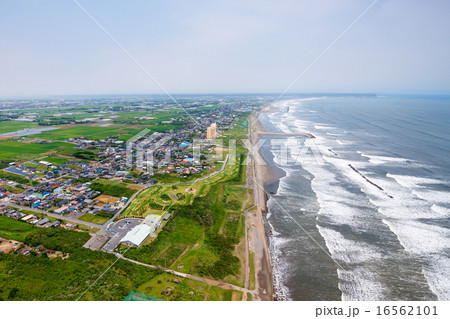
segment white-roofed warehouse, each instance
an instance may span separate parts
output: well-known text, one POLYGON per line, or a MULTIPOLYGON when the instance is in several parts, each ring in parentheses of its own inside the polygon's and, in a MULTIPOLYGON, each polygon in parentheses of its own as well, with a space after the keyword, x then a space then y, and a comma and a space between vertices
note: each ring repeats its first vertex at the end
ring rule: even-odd
POLYGON ((126 234, 120 241, 122 243, 128 244, 129 245, 140 246, 145 239, 150 235, 152 230, 150 226, 144 224, 140 224, 135 227, 126 234))

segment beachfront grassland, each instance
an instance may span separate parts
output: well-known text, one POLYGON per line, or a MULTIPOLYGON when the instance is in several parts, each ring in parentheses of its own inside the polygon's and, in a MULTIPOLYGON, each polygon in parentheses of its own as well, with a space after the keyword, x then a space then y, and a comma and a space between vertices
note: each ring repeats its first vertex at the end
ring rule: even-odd
POLYGON ((172 301, 223 301, 242 300, 242 292, 230 290, 225 290, 219 287, 209 285, 205 283, 186 278, 182 278, 168 273, 163 273, 140 286, 136 291, 149 295, 153 295, 161 299, 172 301), (165 292, 169 289, 173 290, 170 294, 166 295, 165 292), (175 279, 179 279, 179 283, 174 282, 175 279))
POLYGON ((124 300, 131 290, 135 290, 161 273, 160 271, 140 266, 122 260, 116 261, 116 256, 99 251, 93 251, 82 247, 89 237, 88 233, 58 229, 49 229, 35 227, 23 222, 0 216, 0 229, 9 228, 8 233, 2 233, 2 237, 9 239, 21 240, 32 247, 42 244, 47 249, 62 251, 70 256, 65 259, 58 257, 49 259, 45 256, 38 257, 34 253, 25 256, 12 252, 5 254, 0 252, 0 300, 77 300, 91 285, 95 283, 80 300, 124 300), (108 269, 100 281, 96 279, 108 269))
MULTIPOLYGON (((233 165, 228 162, 223 172, 217 174, 207 179, 193 184, 190 188, 195 190, 191 200, 183 199, 174 202, 170 210, 175 215, 167 223, 156 239, 150 243, 139 248, 132 248, 127 253, 127 257, 151 264, 157 265, 208 278, 221 279, 240 286, 244 286, 245 272, 245 242, 244 238, 245 222, 243 213, 245 209, 251 206, 251 191, 243 187, 242 180, 246 170, 238 168, 241 161, 245 161, 245 156, 238 156, 237 164, 233 165)), ((157 203, 162 194, 170 190, 170 186, 159 185, 148 189, 139 195, 136 199, 136 204, 131 206, 124 212, 124 216, 133 216, 133 214, 140 214, 148 209, 148 200, 157 203)))
POLYGON ((66 260, 59 257, 50 259, 45 256, 38 257, 34 254, 25 256, 12 252, 6 254, 0 253, 0 300, 77 300, 86 289, 95 283, 80 300, 123 300, 132 290, 167 300, 239 300, 243 295, 239 292, 226 290, 189 279, 183 278, 121 260, 117 261, 115 256, 99 251, 93 251, 81 247, 89 237, 88 233, 58 229, 52 229, 40 228, 23 222, 0 216, 0 237, 23 242, 33 247, 41 244, 48 249, 61 251, 69 256, 66 260), (166 288, 172 288, 172 293, 165 295, 166 288), (177 278, 181 281, 178 285, 172 281, 177 278), (97 280, 106 269, 108 270, 101 279, 97 280), (7 232, 2 231, 7 228, 7 232))
POLYGON ((25 129, 26 128, 35 128, 39 125, 38 124, 34 122, 24 121, 4 121, 0 122, 0 134, 16 132, 16 131, 25 129))
MULTIPOLYGON (((121 213, 120 217, 146 217, 148 210, 160 210, 162 215, 169 207, 180 205, 191 205, 195 197, 204 196, 209 192, 211 186, 222 182, 226 180, 231 176, 237 176, 240 172, 245 174, 245 170, 240 169, 238 165, 232 165, 231 160, 229 160, 223 171, 204 180, 195 182, 196 179, 212 174, 212 171, 205 172, 203 176, 196 174, 190 176, 193 180, 187 183, 170 185, 155 185, 141 192, 125 210, 121 213)), ((240 158, 235 161, 239 162, 240 158)), ((217 163, 221 165, 224 163, 217 163)), ((185 182, 184 178, 182 181, 185 182)))

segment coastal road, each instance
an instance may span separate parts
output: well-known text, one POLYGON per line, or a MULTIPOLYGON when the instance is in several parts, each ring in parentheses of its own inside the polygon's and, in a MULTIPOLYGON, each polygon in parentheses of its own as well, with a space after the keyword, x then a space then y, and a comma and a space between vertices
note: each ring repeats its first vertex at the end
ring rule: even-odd
MULTIPOLYGON (((245 222, 245 280, 244 289, 248 289, 249 284, 250 272, 249 248, 248 234, 248 230, 249 224, 247 215, 249 211, 253 210, 256 206, 257 205, 253 205, 253 206, 245 210, 244 214, 245 222)), ((247 301, 247 294, 245 293, 244 292, 242 301, 247 301)))
MULTIPOLYGON (((254 201, 256 208, 254 213, 247 212, 246 217, 246 221, 250 227, 249 234, 252 250, 254 254, 255 276, 256 276, 255 287, 254 300, 274 300, 273 289, 272 270, 271 270, 269 250, 266 238, 263 215, 267 211, 263 177, 260 170, 262 164, 256 160, 257 155, 251 145, 256 145, 258 141, 258 133, 253 127, 253 125, 249 125, 248 138, 250 142, 249 157, 251 161, 252 174, 251 179, 253 191, 254 201)), ((256 122, 251 120, 252 123, 256 122)))

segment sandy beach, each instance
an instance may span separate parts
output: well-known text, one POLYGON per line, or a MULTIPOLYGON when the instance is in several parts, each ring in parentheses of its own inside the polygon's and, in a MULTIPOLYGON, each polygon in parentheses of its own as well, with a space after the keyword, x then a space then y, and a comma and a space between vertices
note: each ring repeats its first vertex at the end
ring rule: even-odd
MULTIPOLYGON (((256 207, 248 216, 249 236, 249 249, 253 252, 255 257, 256 287, 257 294, 254 295, 255 300, 275 300, 272 275, 272 271, 270 263, 270 259, 263 218, 263 214, 267 213, 266 195, 264 189, 264 184, 270 182, 274 176, 272 168, 264 163, 261 156, 257 161, 251 155, 251 167, 250 172, 256 207)), ((249 129, 249 139, 253 145, 258 141, 261 128, 257 120, 257 113, 250 118, 250 123, 256 122, 249 129)))

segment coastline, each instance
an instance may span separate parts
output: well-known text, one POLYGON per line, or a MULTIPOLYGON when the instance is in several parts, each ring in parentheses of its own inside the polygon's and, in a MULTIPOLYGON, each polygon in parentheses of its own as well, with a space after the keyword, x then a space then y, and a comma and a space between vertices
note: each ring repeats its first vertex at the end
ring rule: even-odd
MULTIPOLYGON (((254 156, 250 156, 250 160, 253 192, 254 200, 256 208, 247 215, 248 219, 249 233, 249 248, 255 255, 254 261, 255 265, 256 285, 255 289, 257 293, 254 300, 266 300, 264 301, 276 300, 273 281, 269 250, 264 224, 263 215, 267 213, 267 200, 264 185, 272 181, 274 177, 274 173, 272 168, 264 162, 260 153, 257 161, 254 156)), ((254 146, 259 140, 262 127, 257 120, 258 113, 253 113, 250 118, 250 123, 257 122, 249 126, 249 139, 254 146), (255 124, 256 129, 252 128, 255 124)))

